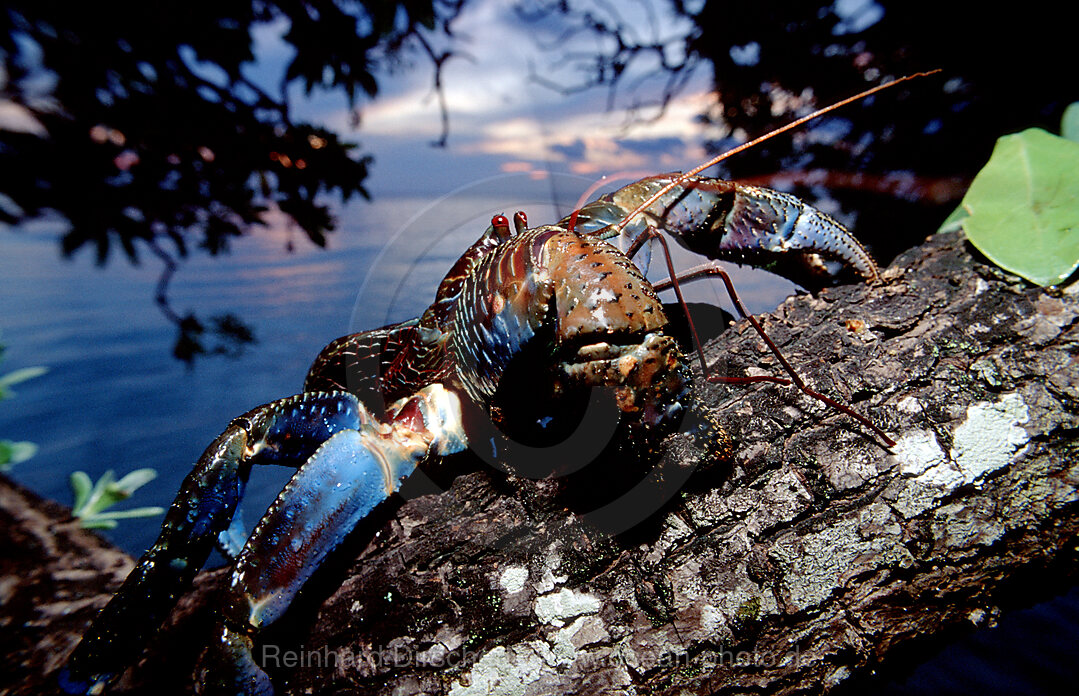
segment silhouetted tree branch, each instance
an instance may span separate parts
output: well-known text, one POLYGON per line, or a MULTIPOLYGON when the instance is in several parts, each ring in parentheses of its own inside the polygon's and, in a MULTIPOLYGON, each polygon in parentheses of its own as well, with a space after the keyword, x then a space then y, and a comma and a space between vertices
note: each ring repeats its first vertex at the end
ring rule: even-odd
POLYGON ((540 48, 553 56, 554 76, 548 77, 549 71, 532 71, 530 79, 559 93, 570 94, 601 86, 608 89, 607 109, 624 108, 633 117, 639 117, 648 108, 652 119, 662 116, 671 100, 680 93, 693 71, 701 63, 699 54, 684 52, 683 47, 693 42, 700 31, 680 3, 668 14, 678 22, 671 29, 658 21, 655 3, 648 2, 619 7, 605 2, 571 2, 553 0, 545 2, 521 2, 515 7, 518 18, 541 27, 555 17, 552 39, 544 40, 542 32, 537 40, 540 48), (646 92, 644 85, 654 80, 660 80, 659 96, 639 97, 646 92), (643 13, 640 18, 628 19, 624 16, 626 10, 643 13), (628 96, 628 103, 618 104, 619 88, 628 96), (570 73, 569 82, 565 81, 562 72, 570 73))
MULTIPOLYGON (((331 131, 291 119, 286 88, 297 81, 307 89, 341 89, 354 108, 362 94, 372 98, 379 91, 375 72, 399 59, 399 55, 429 46, 425 35, 450 35, 449 26, 463 6, 463 0, 239 1, 190 0, 148 4, 128 0, 103 4, 16 0, 0 10, 0 99, 20 108, 28 125, 21 130, 0 130, 0 169, 9 174, 0 183, 0 222, 12 224, 57 212, 70 224, 61 241, 65 255, 89 245, 103 265, 117 245, 133 264, 139 261, 139 247, 146 247, 165 264, 158 290, 158 305, 180 331, 176 354, 186 358, 218 350, 200 345, 194 315, 182 316, 161 300, 177 264, 194 245, 212 255, 228 250, 229 241, 265 224, 264 214, 272 208, 287 214, 312 242, 322 247, 334 224, 325 195, 369 196, 363 185, 372 159, 331 131), (255 60, 252 32, 256 27, 280 24, 285 30, 282 39, 295 50, 274 93, 249 73, 255 60)), ((447 49, 434 60, 436 89, 440 89, 440 67, 452 53, 447 49)), ((231 334, 237 345, 244 343, 245 331, 231 334)), ((236 328, 235 318, 221 326, 236 328)))

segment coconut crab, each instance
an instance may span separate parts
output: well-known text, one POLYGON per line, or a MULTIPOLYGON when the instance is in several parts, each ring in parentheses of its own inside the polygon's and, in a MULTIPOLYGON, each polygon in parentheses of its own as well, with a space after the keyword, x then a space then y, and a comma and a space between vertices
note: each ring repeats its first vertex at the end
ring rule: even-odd
MULTIPOLYGON (((599 198, 555 224, 529 228, 524 213, 497 217, 443 278, 431 306, 418 318, 334 340, 314 360, 301 394, 268 403, 234 419, 198 460, 167 514, 161 534, 87 632, 57 678, 67 693, 98 693, 138 656, 145 636, 160 626, 219 540, 233 559, 227 595, 199 668, 199 679, 206 692, 273 694, 273 685, 251 653, 260 631, 280 617, 315 570, 356 524, 393 493, 414 469, 468 448, 472 436, 463 413, 470 408, 485 412, 506 433, 544 433, 546 416, 509 410, 504 377, 524 356, 541 357, 546 396, 554 400, 593 387, 611 387, 629 438, 653 444, 670 432, 691 404, 688 360, 668 331, 669 321, 656 289, 631 260, 643 244, 664 232, 692 251, 712 259, 829 273, 828 261, 848 266, 868 281, 880 278, 874 259, 840 223, 790 194, 701 176, 694 172, 649 177, 599 198), (226 541, 252 465, 281 464, 297 470, 241 548, 226 541)), ((858 420, 890 446, 893 442, 868 419, 805 386, 770 342, 770 347, 802 390, 858 420)), ((791 382, 777 376, 719 380, 791 382)), ((715 273, 730 281, 713 267, 683 277, 715 273)), ((672 267, 670 285, 677 291, 679 280, 672 267)))

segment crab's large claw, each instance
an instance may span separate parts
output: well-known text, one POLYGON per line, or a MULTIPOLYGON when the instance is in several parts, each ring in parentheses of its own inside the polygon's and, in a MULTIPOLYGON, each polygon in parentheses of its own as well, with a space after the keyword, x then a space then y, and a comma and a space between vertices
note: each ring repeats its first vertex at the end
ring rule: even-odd
POLYGON ((351 526, 349 521, 387 497, 397 486, 375 485, 409 472, 380 455, 388 449, 409 455, 397 458, 415 460, 416 439, 427 442, 425 453, 446 454, 464 447, 457 397, 436 384, 412 398, 393 405, 391 424, 377 422, 353 395, 340 392, 303 394, 264 405, 234 420, 219 438, 206 450, 183 485, 164 522, 161 535, 99 615, 56 678, 64 691, 73 694, 98 693, 141 653, 147 639, 165 619, 228 525, 243 492, 251 464, 278 463, 300 469, 237 558, 238 579, 233 586, 244 598, 243 603, 262 624, 276 616, 326 553, 319 550, 332 547, 351 526), (359 440, 362 445, 354 463, 348 459, 347 449, 359 440), (254 557, 266 553, 267 565, 254 571, 254 557), (247 605, 249 596, 262 606, 257 611, 247 605), (329 490, 314 490, 322 484, 329 490))
POLYGON ((716 179, 690 177, 683 180, 679 175, 669 174, 644 179, 617 191, 582 209, 577 217, 596 229, 611 216, 611 211, 632 212, 669 185, 674 185, 623 225, 619 241, 624 247, 648 228, 664 229, 689 250, 712 259, 746 263, 771 270, 802 284, 813 286, 836 274, 840 265, 850 267, 868 281, 880 279, 877 266, 867 251, 839 222, 793 195, 765 188, 716 179))
POLYGON ((232 421, 226 430, 206 449, 182 485, 165 518, 159 538, 141 558, 114 597, 105 606, 57 676, 61 689, 70 694, 97 693, 137 658, 144 647, 147 635, 152 635, 187 588, 228 525, 243 494, 251 465, 269 463, 298 466, 337 431, 357 428, 370 417, 352 395, 341 393, 311 393, 279 400, 253 410, 232 421))
POLYGON ((455 395, 436 383, 390 406, 386 422, 367 423, 358 430, 344 430, 330 437, 294 475, 255 529, 235 563, 216 635, 201 659, 198 675, 202 693, 257 694, 261 696, 274 693, 269 679, 252 656, 251 649, 258 631, 281 616, 309 577, 343 538, 382 501, 399 489, 400 483, 424 458, 452 453, 463 449, 466 443, 460 419, 460 405, 455 395))

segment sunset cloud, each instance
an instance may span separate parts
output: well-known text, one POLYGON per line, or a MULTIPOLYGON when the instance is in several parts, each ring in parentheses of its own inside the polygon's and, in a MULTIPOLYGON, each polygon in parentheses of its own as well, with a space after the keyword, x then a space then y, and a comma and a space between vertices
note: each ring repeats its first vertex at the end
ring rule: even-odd
MULTIPOLYGON (((361 151, 373 154, 376 162, 368 183, 379 190, 381 181, 398 188, 406 181, 434 183, 440 177, 451 183, 506 172, 562 171, 589 177, 629 170, 650 173, 691 168, 705 158, 704 140, 721 134, 706 134, 698 118, 715 102, 707 72, 691 77, 683 91, 668 102, 661 114, 656 106, 632 116, 623 109, 608 109, 609 91, 602 88, 562 93, 527 78, 539 70, 550 80, 571 80, 573 73, 556 54, 542 50, 545 44, 555 42, 562 29, 555 19, 542 23, 525 22, 499 2, 480 2, 469 4, 454 25, 457 54, 444 64, 442 93, 449 111, 449 140, 446 148, 430 148, 443 132, 438 97, 433 88, 433 66, 420 56, 414 57, 409 68, 379 76, 379 95, 360 105, 360 129, 354 129, 354 114, 340 95, 318 94, 297 101, 294 115, 319 123, 361 144, 361 151)), ((260 35, 260 61, 280 65, 288 58, 278 39, 269 32, 260 35)), ((625 101, 657 99, 646 90, 625 94, 625 101)), ((627 74, 622 84, 635 84, 636 77, 627 74)))

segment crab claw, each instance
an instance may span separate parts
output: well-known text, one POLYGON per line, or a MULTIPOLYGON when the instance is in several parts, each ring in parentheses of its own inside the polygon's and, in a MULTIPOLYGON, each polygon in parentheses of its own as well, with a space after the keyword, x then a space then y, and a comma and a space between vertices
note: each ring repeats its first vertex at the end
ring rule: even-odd
MULTIPOLYGON (((844 226, 830 216, 790 194, 755 186, 737 185, 730 209, 721 221, 722 233, 717 240, 706 240, 695 230, 675 235, 679 243, 693 251, 722 260, 742 261, 766 267, 771 263, 783 267, 801 265, 812 275, 835 275, 837 270, 829 267, 828 262, 838 262, 852 268, 864 278, 871 281, 879 280, 879 271, 871 256, 844 226)), ((709 182, 705 179, 701 187, 707 191, 709 182)), ((785 272, 788 277, 795 273, 785 272)))
POLYGON ((650 229, 663 229, 688 250, 712 259, 745 263, 771 270, 804 285, 816 286, 836 275, 843 265, 849 267, 867 280, 879 281, 879 269, 865 248, 835 219, 792 195, 770 189, 723 180, 667 174, 641 180, 593 202, 578 212, 577 222, 599 238, 619 237, 615 243, 622 249, 637 247, 636 239, 650 229))
POLYGON ((308 578, 355 525, 398 488, 401 481, 428 452, 421 437, 384 437, 376 427, 362 430, 344 430, 329 438, 292 478, 257 527, 237 559, 216 633, 201 657, 197 671, 201 694, 243 694, 247 696, 271 696, 274 692, 270 679, 252 656, 253 638, 261 628, 280 617, 308 578))
POLYGON ((288 608, 298 592, 326 558, 365 516, 400 488, 401 481, 427 458, 458 452, 467 445, 460 419, 460 403, 457 396, 437 383, 391 405, 385 422, 367 421, 355 429, 344 429, 329 437, 295 473, 250 536, 236 560, 219 619, 216 635, 201 657, 198 669, 203 694, 273 695, 272 682, 251 654, 259 631, 279 618, 288 608))
POLYGON ((467 446, 457 395, 436 382, 389 406, 382 421, 375 418, 355 397, 343 392, 310 392, 263 405, 234 420, 200 458, 166 517, 158 542, 143 556, 118 593, 101 612, 56 677, 59 688, 70 694, 97 695, 137 657, 147 637, 162 624, 224 530, 228 528, 253 464, 284 464, 298 469, 238 554, 215 638, 200 663, 204 693, 272 694, 272 684, 250 653, 260 628, 278 618, 320 563, 362 518, 398 489, 402 479, 422 461, 460 451, 467 446))

